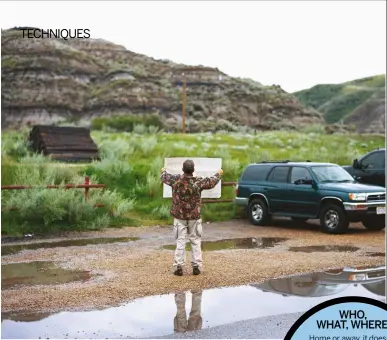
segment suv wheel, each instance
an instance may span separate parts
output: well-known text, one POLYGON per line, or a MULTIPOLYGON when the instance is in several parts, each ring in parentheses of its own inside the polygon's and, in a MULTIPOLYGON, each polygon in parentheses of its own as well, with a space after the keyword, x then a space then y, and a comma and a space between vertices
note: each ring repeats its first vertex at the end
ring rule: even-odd
POLYGON ((336 204, 326 204, 322 209, 320 215, 320 222, 322 231, 327 233, 334 234, 340 234, 345 233, 348 229, 349 225, 349 221, 346 214, 344 210, 340 205, 336 204))
POLYGON ((385 215, 379 215, 375 216, 370 216, 368 217, 363 220, 362 221, 363 226, 369 230, 383 230, 385 227, 385 215))
POLYGON ((253 225, 264 225, 267 221, 269 218, 268 209, 266 203, 261 199, 253 199, 250 203, 248 208, 248 212, 250 221, 253 225))

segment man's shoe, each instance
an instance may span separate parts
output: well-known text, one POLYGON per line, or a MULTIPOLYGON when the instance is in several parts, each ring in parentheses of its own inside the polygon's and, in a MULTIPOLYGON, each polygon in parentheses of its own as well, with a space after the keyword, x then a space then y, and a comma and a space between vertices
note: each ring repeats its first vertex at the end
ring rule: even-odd
POLYGON ((183 276, 183 270, 181 266, 177 266, 176 270, 174 271, 174 275, 181 276, 183 276))
POLYGON ((199 275, 200 273, 199 267, 198 266, 194 266, 193 269, 193 275, 199 275))

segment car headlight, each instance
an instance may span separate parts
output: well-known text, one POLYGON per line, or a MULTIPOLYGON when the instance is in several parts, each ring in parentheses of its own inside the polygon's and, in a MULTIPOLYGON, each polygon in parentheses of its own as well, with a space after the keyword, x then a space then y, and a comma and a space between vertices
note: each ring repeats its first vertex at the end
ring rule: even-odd
POLYGON ((350 274, 349 280, 354 281, 359 281, 366 280, 367 277, 366 274, 352 274, 351 276, 350 274))
POLYGON ((349 193, 349 196, 350 200, 357 201, 365 201, 366 199, 366 194, 364 193, 349 193))

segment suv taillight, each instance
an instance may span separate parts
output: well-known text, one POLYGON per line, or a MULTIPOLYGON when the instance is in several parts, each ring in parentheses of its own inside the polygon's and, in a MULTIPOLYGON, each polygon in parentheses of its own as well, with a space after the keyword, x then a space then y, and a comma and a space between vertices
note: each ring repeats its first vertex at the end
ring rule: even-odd
POLYGON ((237 198, 239 192, 238 188, 238 184, 236 184, 235 190, 235 194, 237 198))

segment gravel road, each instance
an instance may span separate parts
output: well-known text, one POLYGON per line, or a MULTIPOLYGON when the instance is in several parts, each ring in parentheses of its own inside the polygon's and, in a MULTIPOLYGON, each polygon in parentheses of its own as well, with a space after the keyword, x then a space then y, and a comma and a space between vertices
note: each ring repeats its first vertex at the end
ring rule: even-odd
POLYGON ((17 288, 2 290, 2 312, 22 310, 39 312, 95 308, 113 306, 136 298, 150 295, 171 293, 195 289, 205 289, 224 286, 236 286, 253 282, 258 283, 271 278, 348 266, 364 266, 385 264, 385 231, 371 232, 356 224, 344 235, 329 235, 321 233, 314 221, 302 226, 288 220, 277 220, 272 227, 256 227, 243 220, 236 220, 223 223, 211 223, 204 226, 204 241, 237 238, 255 238, 278 237, 287 239, 271 248, 237 249, 205 252, 202 276, 193 276, 188 266, 184 277, 176 277, 170 273, 174 252, 161 247, 173 243, 170 226, 145 227, 131 227, 94 232, 80 233, 71 233, 65 238, 102 237, 140 237, 139 241, 75 247, 50 248, 24 251, 20 253, 2 257, 2 264, 35 261, 57 261, 58 265, 65 268, 91 271, 91 275, 100 274, 85 282, 76 282, 53 286, 25 286, 17 288), (310 252, 290 251, 291 247, 322 246, 310 252), (327 251, 323 246, 339 246, 335 251, 327 251), (343 246, 358 247, 354 249, 340 250, 343 246), (370 252, 383 253, 376 256, 370 256, 370 252))

